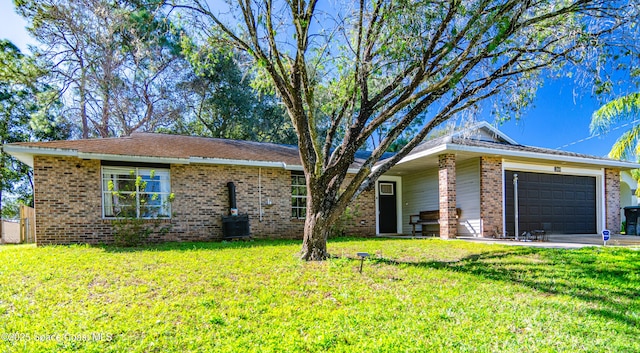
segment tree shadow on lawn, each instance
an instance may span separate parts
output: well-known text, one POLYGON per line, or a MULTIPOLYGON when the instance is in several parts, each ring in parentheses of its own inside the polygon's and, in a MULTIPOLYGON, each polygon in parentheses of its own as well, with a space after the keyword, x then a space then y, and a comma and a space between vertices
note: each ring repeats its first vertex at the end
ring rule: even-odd
POLYGON ((531 248, 515 248, 508 250, 470 255, 460 259, 451 261, 429 261, 417 262, 380 258, 371 259, 371 261, 393 265, 402 265, 453 271, 460 273, 466 273, 488 279, 518 284, 548 295, 567 295, 598 306, 588 309, 590 313, 634 327, 640 327, 640 285, 635 274, 640 273, 640 251, 624 249, 604 250, 597 248, 587 248, 574 250, 531 248))

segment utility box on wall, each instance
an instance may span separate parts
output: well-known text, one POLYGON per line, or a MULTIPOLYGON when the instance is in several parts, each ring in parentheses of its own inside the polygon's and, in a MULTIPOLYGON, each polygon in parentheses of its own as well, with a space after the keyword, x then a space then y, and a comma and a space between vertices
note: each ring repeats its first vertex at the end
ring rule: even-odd
POLYGON ((249 218, 247 214, 241 214, 236 216, 232 215, 226 216, 222 216, 223 228, 223 239, 228 240, 243 238, 250 238, 249 218))

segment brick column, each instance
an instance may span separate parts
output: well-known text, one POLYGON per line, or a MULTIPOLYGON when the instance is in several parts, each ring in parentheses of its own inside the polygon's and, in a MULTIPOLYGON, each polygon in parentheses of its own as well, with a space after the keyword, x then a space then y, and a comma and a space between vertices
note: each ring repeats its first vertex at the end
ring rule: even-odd
POLYGON ((482 237, 503 236, 503 188, 502 159, 497 157, 480 157, 480 214, 482 225, 482 237))
POLYGON ((456 204, 456 163, 454 154, 444 154, 439 156, 439 195, 440 237, 446 239, 452 239, 456 237, 457 233, 456 204))
POLYGON ((604 192, 605 204, 605 210, 606 218, 604 227, 612 232, 612 234, 619 234, 620 232, 621 221, 620 210, 620 170, 616 169, 607 169, 605 171, 605 188, 604 192))

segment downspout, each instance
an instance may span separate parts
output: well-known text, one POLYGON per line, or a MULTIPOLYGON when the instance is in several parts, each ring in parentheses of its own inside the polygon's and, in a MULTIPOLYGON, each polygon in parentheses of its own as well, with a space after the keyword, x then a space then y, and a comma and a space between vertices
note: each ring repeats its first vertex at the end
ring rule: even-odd
POLYGON ((519 234, 519 217, 518 196, 518 175, 517 173, 513 175, 514 193, 514 204, 515 232, 515 239, 518 240, 519 234))
POLYGON ((259 222, 262 222, 263 220, 262 201, 262 197, 261 178, 261 166, 259 169, 259 222))

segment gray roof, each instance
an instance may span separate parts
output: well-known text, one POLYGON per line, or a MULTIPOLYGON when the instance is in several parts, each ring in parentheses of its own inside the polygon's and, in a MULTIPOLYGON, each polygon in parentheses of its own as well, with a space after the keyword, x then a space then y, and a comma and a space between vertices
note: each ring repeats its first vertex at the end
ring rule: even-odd
POLYGON ((502 150, 527 152, 572 157, 606 161, 612 161, 613 159, 608 158, 554 149, 545 148, 500 142, 467 138, 456 136, 446 136, 423 142, 412 151, 409 155, 415 154, 444 144, 451 144, 476 147, 481 147, 502 150))
POLYGON ((502 139, 491 140, 486 138, 482 139, 466 137, 462 134, 455 134, 437 138, 423 142, 410 152, 406 158, 418 155, 430 155, 429 150, 435 150, 437 154, 442 153, 442 148, 452 151, 461 151, 492 154, 508 157, 552 160, 569 161, 575 163, 581 163, 606 167, 612 167, 624 169, 633 169, 640 168, 640 164, 627 161, 622 161, 600 156, 596 156, 560 150, 523 145, 506 141, 502 139))

